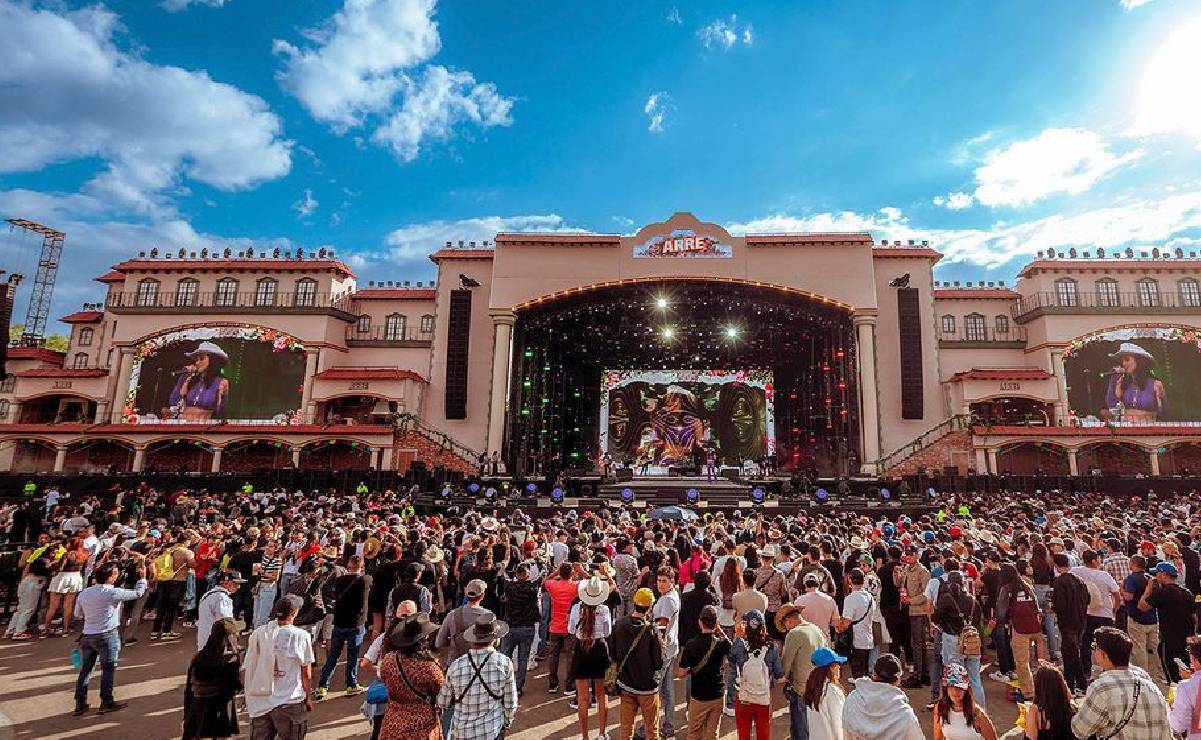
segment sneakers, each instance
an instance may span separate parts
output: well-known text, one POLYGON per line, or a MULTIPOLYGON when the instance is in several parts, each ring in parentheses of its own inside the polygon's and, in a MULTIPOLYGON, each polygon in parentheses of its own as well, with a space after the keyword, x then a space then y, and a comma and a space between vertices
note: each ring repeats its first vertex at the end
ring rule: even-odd
POLYGON ((573 710, 578 710, 579 707, 576 698, 572 697, 569 701, 569 708, 573 710))
POLYGON ((82 715, 89 711, 90 706, 86 704, 76 706, 72 714, 77 717, 82 715))
POLYGON ((994 681, 1004 683, 1008 681, 1009 679, 1007 675, 999 671, 994 671, 988 674, 988 678, 994 681))
POLYGON ((149 640, 156 640, 160 639, 162 633, 156 632, 152 632, 151 631, 149 640))
POLYGON ((326 698, 328 694, 328 689, 324 687, 319 687, 314 690, 314 698, 318 700, 322 700, 326 698))
POLYGON ((357 684, 354 684, 347 687, 345 691, 346 696, 353 696, 361 694, 365 692, 366 688, 361 686, 357 684))
POLYGON ((555 686, 548 687, 548 695, 555 695, 559 693, 559 687, 555 686))
POLYGON ((139 638, 133 637, 124 641, 124 646, 129 646, 135 644, 139 642, 139 638))
POLYGON ((128 702, 115 702, 110 704, 102 704, 97 712, 101 715, 118 711, 128 707, 128 702))
POLYGON ((722 712, 728 717, 735 717, 735 712, 734 708, 730 707, 725 707, 722 712))
POLYGON ((574 686, 568 687, 564 690, 564 696, 573 696, 576 694, 576 690, 574 686))
POLYGON ((180 634, 172 631, 160 634, 160 638, 166 640, 173 640, 178 639, 182 636, 180 634))

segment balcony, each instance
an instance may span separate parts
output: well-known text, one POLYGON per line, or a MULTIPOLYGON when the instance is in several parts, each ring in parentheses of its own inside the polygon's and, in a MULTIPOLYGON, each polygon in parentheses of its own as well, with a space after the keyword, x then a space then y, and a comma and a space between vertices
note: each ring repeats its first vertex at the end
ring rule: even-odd
POLYGON ((1025 323, 1044 315, 1129 314, 1148 315, 1181 314, 1201 315, 1201 295, 1176 292, 1143 293, 1121 292, 1083 292, 1071 294, 1050 292, 1038 292, 1021 298, 1013 304, 1011 311, 1015 321, 1025 323))
POLYGON ((1027 336, 1025 327, 1012 325, 1005 330, 998 330, 994 327, 986 326, 959 326, 954 332, 946 332, 939 328, 936 333, 940 348, 975 349, 993 349, 1002 348, 1025 349, 1027 336))
POLYGON ((353 298, 347 293, 284 292, 267 293, 259 292, 174 292, 140 293, 135 291, 110 294, 106 303, 107 310, 115 314, 279 314, 284 313, 326 315, 350 322, 358 320, 353 311, 353 298))
POLYGON ((430 348, 433 338, 433 330, 425 331, 409 328, 370 327, 361 331, 359 326, 347 327, 346 336, 347 347, 430 348))

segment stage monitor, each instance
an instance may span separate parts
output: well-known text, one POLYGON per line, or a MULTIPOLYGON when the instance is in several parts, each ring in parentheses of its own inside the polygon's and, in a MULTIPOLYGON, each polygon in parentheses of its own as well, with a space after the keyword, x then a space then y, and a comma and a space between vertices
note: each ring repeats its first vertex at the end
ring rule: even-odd
POLYGON ((775 450, 774 388, 771 370, 608 370, 603 373, 600 416, 600 447, 620 463, 648 465, 661 470, 704 462, 704 448, 711 445, 716 451, 718 464, 741 466, 745 460, 757 460, 775 450))

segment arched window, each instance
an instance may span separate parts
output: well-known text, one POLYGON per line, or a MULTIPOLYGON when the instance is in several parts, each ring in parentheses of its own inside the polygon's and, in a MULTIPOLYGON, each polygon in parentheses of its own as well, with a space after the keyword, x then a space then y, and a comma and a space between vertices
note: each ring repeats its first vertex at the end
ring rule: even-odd
POLYGON ((987 340, 985 317, 981 314, 977 313, 973 313, 965 316, 964 324, 965 328, 965 337, 966 341, 973 341, 979 342, 987 340))
POLYGON ((941 317, 941 330, 944 335, 953 335, 956 331, 956 316, 948 314, 941 317))
POLYGON ((429 334, 433 332, 434 326, 434 315, 426 314, 420 318, 420 330, 422 334, 429 334))
POLYGON ((4 376, 3 381, 0 381, 0 392, 7 393, 11 393, 15 390, 16 375, 9 373, 4 376))
POLYGON ((995 331, 999 338, 1002 338, 1009 334, 1010 326, 1009 316, 1002 314, 1000 314, 995 316, 995 331))
POLYGON ((9 400, 0 400, 0 419, 7 419, 9 415, 11 406, 9 400))
POLYGON ((82 327, 79 332, 77 346, 91 346, 94 336, 94 329, 91 327, 82 327))
POLYGON ((178 281, 175 302, 176 307, 194 307, 197 303, 199 281, 193 278, 185 278, 178 281))
POLYGON ((1147 307, 1155 307, 1161 305, 1158 282, 1150 278, 1145 278, 1137 281, 1137 293, 1140 306, 1147 307))
POLYGON ((1114 279, 1110 278, 1102 278, 1096 282, 1097 298, 1099 307, 1116 307, 1120 306, 1120 299, 1118 282, 1114 279))
POLYGON ((74 355, 73 362, 73 369, 84 369, 88 367, 88 363, 89 357, 87 353, 79 352, 74 355))
POLYGON ((1056 305, 1060 306, 1073 307, 1078 306, 1078 297, 1077 284, 1076 280, 1068 278, 1064 278, 1055 281, 1056 305))
POLYGON ((1185 278, 1178 282, 1181 305, 1188 307, 1201 307, 1201 291, 1197 280, 1192 278, 1185 278))
POLYGON ((263 278, 256 281, 255 302, 255 306, 272 306, 276 304, 276 299, 278 283, 275 279, 269 278, 263 278))
POLYGON ((215 297, 215 305, 221 307, 227 307, 234 306, 236 302, 239 282, 235 279, 226 277, 217 281, 215 297))
POLYGON ((317 285, 317 281, 310 278, 304 278, 296 281, 296 290, 293 304, 297 307, 312 307, 316 305, 317 285))
POLYGON ((364 334, 371 332, 372 318, 369 314, 363 314, 358 317, 356 329, 358 333, 364 334))
POLYGON ((157 305, 158 295, 160 284, 158 280, 149 278, 138 281, 135 301, 135 305, 141 307, 153 306, 157 305))
POLYGON ((390 314, 386 317, 385 336, 385 340, 394 341, 405 339, 406 318, 403 314, 390 314))

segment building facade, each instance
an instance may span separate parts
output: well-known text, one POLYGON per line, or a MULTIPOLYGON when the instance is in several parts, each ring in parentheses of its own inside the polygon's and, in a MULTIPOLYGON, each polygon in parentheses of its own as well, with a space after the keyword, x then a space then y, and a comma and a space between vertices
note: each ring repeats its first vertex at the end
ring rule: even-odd
POLYGON ((1192 253, 1042 253, 1022 269, 1015 285, 938 283, 933 272, 942 255, 927 243, 876 243, 868 233, 735 235, 684 212, 628 235, 498 233, 493 243, 446 244, 429 255, 438 272, 432 283, 360 283, 333 253, 149 251, 100 275, 104 301, 62 317, 71 330, 67 352, 12 347, 0 394, 0 468, 23 471, 149 470, 235 471, 277 466, 403 469, 414 460, 468 470, 481 456, 496 457, 513 474, 530 476, 591 467, 602 453, 627 464, 674 468, 698 449, 715 446, 725 465, 772 455, 779 467, 825 474, 892 474, 954 466, 959 472, 1176 474, 1201 468, 1200 260, 1192 253))

